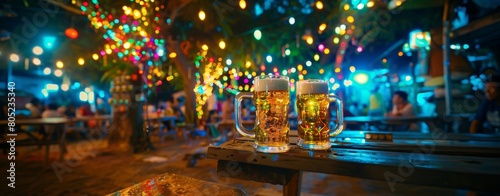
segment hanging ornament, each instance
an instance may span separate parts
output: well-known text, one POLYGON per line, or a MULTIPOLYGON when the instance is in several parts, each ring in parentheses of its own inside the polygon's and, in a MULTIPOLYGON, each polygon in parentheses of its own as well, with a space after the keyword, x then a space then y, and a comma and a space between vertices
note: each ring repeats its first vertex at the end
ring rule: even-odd
POLYGON ((188 41, 184 41, 180 43, 180 47, 184 54, 184 55, 188 55, 188 53, 191 47, 191 43, 188 41))
POLYGON ((72 39, 76 39, 78 36, 79 35, 77 30, 73 28, 67 28, 65 31, 65 35, 70 38, 72 39))

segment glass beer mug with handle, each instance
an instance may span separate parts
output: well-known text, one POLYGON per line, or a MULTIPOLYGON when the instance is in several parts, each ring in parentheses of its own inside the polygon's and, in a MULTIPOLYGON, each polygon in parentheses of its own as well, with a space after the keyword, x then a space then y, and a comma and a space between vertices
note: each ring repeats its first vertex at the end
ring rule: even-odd
POLYGON ((285 76, 279 76, 267 75, 254 78, 254 93, 242 92, 236 95, 235 104, 236 112, 235 110, 236 129, 241 135, 254 138, 254 147, 258 152, 277 153, 285 152, 289 150, 289 144, 288 134, 290 129, 288 119, 288 110, 290 101, 289 84, 289 79, 285 76), (241 103, 244 98, 253 99, 256 109, 256 120, 252 133, 242 125, 241 114, 241 103))
POLYGON ((296 103, 298 112, 298 146, 304 149, 321 150, 328 149, 331 147, 330 138, 336 136, 342 132, 343 128, 343 102, 336 96, 328 93, 328 81, 312 79, 310 80, 306 80, 298 81, 296 89, 297 97, 296 103), (336 126, 334 129, 330 129, 328 116, 330 102, 335 102, 337 106, 336 116, 337 120, 336 126))

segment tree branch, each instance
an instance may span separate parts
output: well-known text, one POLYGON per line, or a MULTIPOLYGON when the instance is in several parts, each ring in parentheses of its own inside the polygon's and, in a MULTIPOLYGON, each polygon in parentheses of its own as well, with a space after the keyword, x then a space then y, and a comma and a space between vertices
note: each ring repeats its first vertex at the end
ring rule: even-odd
POLYGON ((46 0, 44 1, 48 1, 47 2, 60 7, 66 10, 67 11, 78 14, 78 15, 82 15, 82 11, 74 7, 66 5, 64 2, 60 2, 56 0, 46 0))

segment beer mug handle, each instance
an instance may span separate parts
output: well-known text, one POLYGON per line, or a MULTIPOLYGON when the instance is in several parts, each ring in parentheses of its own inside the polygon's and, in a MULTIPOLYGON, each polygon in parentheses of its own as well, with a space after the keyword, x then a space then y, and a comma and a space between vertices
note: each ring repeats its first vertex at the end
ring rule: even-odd
POLYGON ((245 92, 240 92, 236 95, 235 100, 235 121, 236 129, 240 134, 244 136, 253 138, 255 137, 255 133, 253 133, 248 130, 243 126, 241 116, 241 103, 244 98, 253 99, 253 93, 245 92))
POLYGON ((337 106, 336 117, 337 122, 335 128, 330 130, 330 137, 333 137, 341 133, 343 129, 344 125, 343 124, 343 103, 336 95, 331 94, 329 97, 330 102, 335 102, 337 106))

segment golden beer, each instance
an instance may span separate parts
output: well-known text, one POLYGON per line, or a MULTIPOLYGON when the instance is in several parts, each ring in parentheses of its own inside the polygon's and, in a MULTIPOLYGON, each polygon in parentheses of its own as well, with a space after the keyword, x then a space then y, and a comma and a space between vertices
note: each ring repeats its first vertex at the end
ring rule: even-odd
POLYGON ((318 80, 306 80, 297 82, 297 98, 296 102, 298 111, 298 145, 303 148, 308 149, 329 149, 331 144, 329 139, 339 134, 342 130, 342 103, 338 98, 328 95, 328 84, 326 81, 318 80), (334 101, 336 101, 339 106, 340 112, 337 110, 337 117, 340 124, 332 134, 329 125, 329 118, 328 114, 330 102, 334 101))
POLYGON ((260 152, 277 153, 289 151, 288 140, 288 134, 290 130, 288 120, 288 110, 290 99, 288 77, 284 76, 260 76, 254 79, 254 93, 249 93, 243 92, 238 94, 235 99, 236 117, 236 130, 242 135, 254 138, 254 148, 260 152), (240 104, 243 98, 251 98, 254 102, 256 109, 256 122, 252 133, 244 127, 241 122, 240 104))
POLYGON ((288 135, 289 131, 288 114, 288 108, 290 100, 290 96, 288 91, 263 91, 254 93, 254 101, 256 109, 256 125, 254 129, 255 133, 255 141, 256 145, 264 147, 280 147, 288 145, 288 135))

